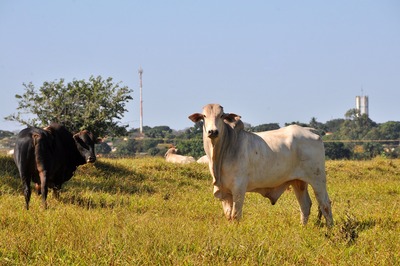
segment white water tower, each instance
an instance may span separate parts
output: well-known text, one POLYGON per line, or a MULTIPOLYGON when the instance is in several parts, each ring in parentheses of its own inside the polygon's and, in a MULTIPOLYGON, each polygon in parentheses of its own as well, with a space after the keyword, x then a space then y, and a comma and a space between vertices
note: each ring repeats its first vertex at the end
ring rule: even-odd
POLYGON ((369 105, 368 100, 368 96, 356 96, 356 109, 361 115, 366 114, 368 117, 369 113, 369 108, 368 110, 369 105))

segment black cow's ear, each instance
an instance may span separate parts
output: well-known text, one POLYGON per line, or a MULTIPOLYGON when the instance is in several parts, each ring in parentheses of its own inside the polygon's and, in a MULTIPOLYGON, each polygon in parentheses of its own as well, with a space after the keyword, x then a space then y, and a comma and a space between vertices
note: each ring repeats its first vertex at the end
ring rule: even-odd
POLYGON ((240 120, 241 116, 237 115, 233 113, 228 113, 230 114, 223 114, 223 118, 226 120, 228 121, 226 122, 234 123, 240 120))
POLYGON ((241 116, 235 114, 229 113, 231 114, 225 114, 223 115, 224 121, 227 124, 233 129, 236 131, 243 130, 244 128, 244 123, 240 120, 241 116))
POLYGON ((195 113, 191 115, 188 118, 192 121, 196 123, 203 119, 204 119, 204 115, 199 113, 195 113))
POLYGON ((77 141, 80 139, 80 135, 81 134, 77 133, 73 135, 74 140, 77 141))

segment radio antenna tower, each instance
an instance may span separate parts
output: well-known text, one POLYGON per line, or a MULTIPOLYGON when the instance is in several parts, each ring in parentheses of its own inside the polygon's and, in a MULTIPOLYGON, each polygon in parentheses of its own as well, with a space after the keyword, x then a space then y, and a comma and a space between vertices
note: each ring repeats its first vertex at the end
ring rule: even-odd
POLYGON ((140 133, 142 136, 143 132, 143 105, 142 88, 142 78, 143 70, 140 66, 138 72, 139 73, 140 89, 140 133))

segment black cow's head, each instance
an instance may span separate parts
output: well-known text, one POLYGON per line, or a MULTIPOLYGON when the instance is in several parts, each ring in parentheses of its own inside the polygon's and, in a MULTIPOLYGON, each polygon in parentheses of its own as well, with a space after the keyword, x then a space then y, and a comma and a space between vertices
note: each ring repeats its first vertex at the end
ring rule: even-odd
POLYGON ((95 139, 92 134, 88 131, 87 130, 83 130, 73 136, 74 139, 78 150, 81 155, 85 160, 88 163, 94 163, 96 160, 95 150, 94 145, 101 142, 101 139, 95 139))

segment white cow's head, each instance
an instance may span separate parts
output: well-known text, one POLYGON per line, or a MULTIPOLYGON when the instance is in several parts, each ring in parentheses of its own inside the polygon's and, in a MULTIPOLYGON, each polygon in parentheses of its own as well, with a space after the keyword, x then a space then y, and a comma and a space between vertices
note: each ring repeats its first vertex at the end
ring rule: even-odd
POLYGON ((174 148, 176 147, 172 147, 168 149, 164 156, 166 157, 170 154, 176 154, 178 150, 179 149, 174 148))
POLYGON ((243 123, 240 120, 240 116, 230 113, 228 114, 224 113, 222 105, 217 104, 209 104, 203 107, 203 113, 195 113, 189 116, 189 119, 196 123, 203 119, 203 134, 209 138, 213 140, 217 140, 220 135, 224 132, 226 125, 228 125, 232 128, 235 129, 236 126, 242 127, 243 123))

